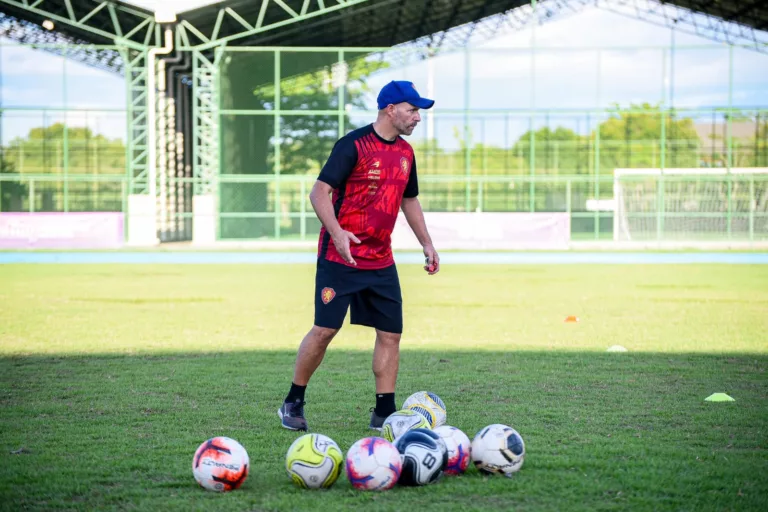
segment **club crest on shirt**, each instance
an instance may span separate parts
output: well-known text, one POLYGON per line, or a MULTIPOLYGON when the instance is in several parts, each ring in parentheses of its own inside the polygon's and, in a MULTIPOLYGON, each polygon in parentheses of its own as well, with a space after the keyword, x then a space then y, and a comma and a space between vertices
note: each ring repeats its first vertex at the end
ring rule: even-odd
POLYGON ((324 287, 321 291, 321 298, 324 304, 328 304, 335 297, 336 293, 334 289, 329 287, 324 287))
POLYGON ((407 175, 409 170, 409 165, 408 161, 405 157, 401 157, 400 163, 400 167, 402 172, 407 175))

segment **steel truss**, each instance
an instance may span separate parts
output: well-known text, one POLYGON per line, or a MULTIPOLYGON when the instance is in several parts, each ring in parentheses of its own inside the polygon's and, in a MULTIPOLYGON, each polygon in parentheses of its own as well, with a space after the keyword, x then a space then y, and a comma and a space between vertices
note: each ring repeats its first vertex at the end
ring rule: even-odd
POLYGON ((127 172, 130 180, 129 185, 129 194, 147 194, 149 190, 148 167, 149 141, 148 136, 147 51, 124 49, 122 51, 125 69, 127 104, 127 127, 126 162, 128 167, 127 172))
POLYGON ((159 25, 155 23, 154 16, 150 13, 107 0, 91 3, 86 7, 81 3, 64 0, 0 0, 0 10, 6 4, 40 18, 63 24, 72 29, 92 34, 96 40, 103 39, 108 43, 142 49, 148 46, 161 46, 162 42, 159 25))
POLYGON ((213 28, 208 32, 194 25, 187 20, 182 20, 178 27, 184 49, 206 50, 244 38, 306 20, 322 16, 368 2, 370 0, 304 0, 300 9, 295 10, 282 0, 261 0, 258 14, 255 18, 249 18, 232 7, 223 7, 218 10, 213 28))
MULTIPOLYGON (((409 51, 403 53, 425 58, 445 50, 453 50, 481 43, 505 33, 520 30, 533 22, 540 24, 593 6, 627 16, 694 34, 714 41, 746 46, 762 53, 768 53, 768 33, 712 15, 656 0, 544 0, 509 9, 505 12, 416 39, 393 48, 409 51)), ((212 28, 202 28, 183 18, 177 26, 178 49, 204 51, 235 42, 244 38, 360 5, 371 0, 303 0, 300 8, 294 9, 283 0, 260 0, 257 15, 245 15, 242 8, 223 7, 215 11, 216 21, 212 28)), ((141 49, 161 45, 160 27, 149 13, 107 0, 83 8, 82 4, 67 0, 0 0, 0 9, 6 4, 103 39, 105 43, 141 49)), ((0 14, 0 34, 24 43, 84 43, 83 39, 48 31, 31 22, 21 20, 13 16, 0 14)), ((90 49, 84 45, 83 50, 69 56, 95 67, 121 72, 123 64, 117 51, 90 49)))
POLYGON ((220 133, 219 124, 220 120, 219 111, 219 61, 223 52, 216 50, 214 59, 210 59, 201 52, 195 51, 193 57, 193 174, 195 178, 194 195, 206 195, 215 193, 217 189, 216 180, 219 174, 219 139, 220 133))
POLYGON ((39 48, 47 52, 72 59, 93 67, 122 75, 124 70, 124 62, 120 52, 114 49, 108 49, 100 48, 87 41, 69 36, 60 32, 46 30, 34 23, 0 12, 0 37, 4 37, 23 44, 46 45, 39 48))
POLYGON ((745 46, 761 53, 768 53, 768 32, 759 31, 751 27, 708 14, 695 11, 669 3, 655 0, 576 0, 581 3, 592 5, 623 15, 693 34, 715 41, 735 45, 745 46))

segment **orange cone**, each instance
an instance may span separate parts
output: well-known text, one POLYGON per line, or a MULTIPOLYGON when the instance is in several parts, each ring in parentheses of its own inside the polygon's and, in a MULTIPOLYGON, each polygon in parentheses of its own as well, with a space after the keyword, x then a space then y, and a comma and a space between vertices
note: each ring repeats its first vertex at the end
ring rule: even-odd
POLYGON ((571 315, 570 315, 566 317, 565 321, 566 323, 571 322, 579 322, 579 321, 578 317, 571 315))

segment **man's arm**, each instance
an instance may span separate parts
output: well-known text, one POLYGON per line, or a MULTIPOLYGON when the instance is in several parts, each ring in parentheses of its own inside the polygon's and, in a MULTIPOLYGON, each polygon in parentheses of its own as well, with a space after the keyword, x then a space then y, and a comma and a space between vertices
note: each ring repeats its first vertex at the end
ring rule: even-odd
POLYGON ((439 256, 434 247, 426 225, 422 209, 419 201, 417 197, 404 197, 402 201, 401 208, 408 223, 422 247, 427 260, 425 268, 431 276, 439 271, 439 256))
POLYGON ((355 235, 350 232, 343 230, 336 218, 330 194, 333 189, 329 184, 317 179, 309 195, 310 201, 319 219, 330 235, 337 250, 344 260, 352 265, 356 265, 356 261, 352 258, 350 248, 350 241, 359 244, 360 240, 355 235))

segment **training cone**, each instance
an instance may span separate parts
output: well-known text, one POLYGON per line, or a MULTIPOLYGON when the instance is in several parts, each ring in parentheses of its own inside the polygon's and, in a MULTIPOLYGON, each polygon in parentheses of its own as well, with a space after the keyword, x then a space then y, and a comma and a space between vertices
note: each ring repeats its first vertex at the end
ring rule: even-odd
POLYGON ((573 322, 579 322, 579 318, 575 316, 571 315, 570 315, 566 317, 565 321, 566 323, 573 322))
POLYGON ((705 399, 705 401, 716 402, 736 401, 735 400, 735 399, 724 393, 714 393, 705 399))

